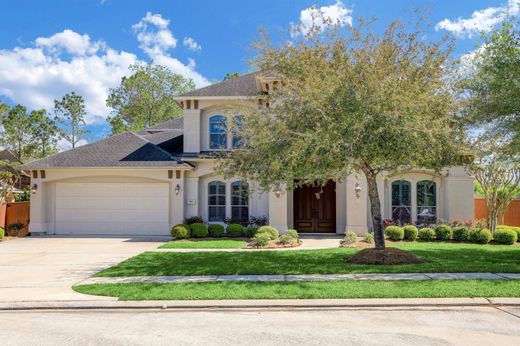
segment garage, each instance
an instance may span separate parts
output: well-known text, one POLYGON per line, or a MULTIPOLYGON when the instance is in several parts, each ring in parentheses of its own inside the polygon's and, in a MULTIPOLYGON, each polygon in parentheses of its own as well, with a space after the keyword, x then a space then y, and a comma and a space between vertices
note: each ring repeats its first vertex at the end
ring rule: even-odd
POLYGON ((63 235, 67 234, 94 235, 169 235, 169 183, 73 183, 56 183, 54 192, 55 198, 55 233, 63 235))

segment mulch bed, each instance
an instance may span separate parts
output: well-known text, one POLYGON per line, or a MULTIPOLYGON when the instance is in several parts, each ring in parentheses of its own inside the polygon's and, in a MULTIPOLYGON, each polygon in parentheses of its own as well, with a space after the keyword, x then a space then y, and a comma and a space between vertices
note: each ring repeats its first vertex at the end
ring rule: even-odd
POLYGON ((257 245, 253 242, 249 243, 244 247, 241 248, 244 249, 267 249, 286 248, 291 248, 300 246, 302 244, 302 240, 298 240, 298 242, 290 244, 281 244, 276 241, 276 240, 272 240, 265 246, 261 247, 255 246, 257 245))
POLYGON ((409 264, 420 264, 425 262, 425 261, 417 257, 412 253, 395 248, 389 248, 382 249, 367 248, 360 251, 344 262, 351 264, 367 264, 386 265, 409 264))

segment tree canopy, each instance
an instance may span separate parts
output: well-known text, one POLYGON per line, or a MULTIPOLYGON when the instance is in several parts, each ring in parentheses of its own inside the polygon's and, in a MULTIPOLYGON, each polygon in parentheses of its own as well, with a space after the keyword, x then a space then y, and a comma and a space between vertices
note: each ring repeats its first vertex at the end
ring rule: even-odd
POLYGON ((60 126, 60 136, 72 145, 70 146, 74 149, 77 144, 89 131, 84 128, 86 124, 84 118, 86 114, 84 100, 82 96, 75 93, 74 91, 63 96, 61 100, 54 100, 56 119, 60 126))

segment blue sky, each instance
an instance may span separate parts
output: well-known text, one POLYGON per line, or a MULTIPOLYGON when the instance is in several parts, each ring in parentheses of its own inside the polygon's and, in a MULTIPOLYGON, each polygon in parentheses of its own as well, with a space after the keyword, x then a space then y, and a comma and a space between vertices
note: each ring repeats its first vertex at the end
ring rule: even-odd
POLYGON ((104 118, 110 113, 104 104, 109 88, 117 85, 131 63, 141 61, 153 62, 166 65, 176 72, 194 79, 199 87, 222 79, 227 72, 249 72, 248 59, 254 55, 251 45, 261 27, 266 28, 274 38, 285 36, 290 25, 306 18, 307 9, 314 5, 339 20, 346 26, 358 17, 370 18, 374 16, 379 18, 376 28, 381 29, 394 19, 409 20, 412 7, 425 6, 430 9, 429 18, 432 24, 430 35, 434 37, 450 32, 457 36, 456 55, 462 55, 474 50, 478 43, 478 30, 488 30, 500 22, 506 9, 518 14, 517 0, 476 0, 466 1, 444 0, 431 1, 393 0, 303 0, 299 1, 281 0, 265 0, 261 2, 238 0, 203 1, 157 0, 153 1, 97 0, 23 1, 4 2, 0 19, 0 80, 0 98, 10 103, 22 103, 30 109, 41 108, 52 109, 53 99, 61 97, 64 93, 74 90, 85 97, 88 113, 87 120, 93 132, 90 141, 109 133, 104 118))

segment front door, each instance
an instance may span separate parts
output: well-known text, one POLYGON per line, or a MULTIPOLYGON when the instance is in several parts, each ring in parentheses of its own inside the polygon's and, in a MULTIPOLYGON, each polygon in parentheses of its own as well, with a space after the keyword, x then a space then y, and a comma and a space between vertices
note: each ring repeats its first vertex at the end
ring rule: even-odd
POLYGON ((329 181, 325 186, 321 187, 305 186, 294 190, 293 195, 294 227, 298 232, 321 233, 336 233, 336 193, 335 189, 336 185, 334 181, 329 181))

